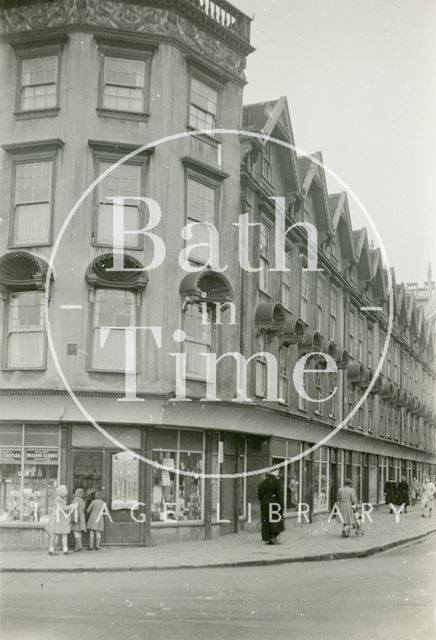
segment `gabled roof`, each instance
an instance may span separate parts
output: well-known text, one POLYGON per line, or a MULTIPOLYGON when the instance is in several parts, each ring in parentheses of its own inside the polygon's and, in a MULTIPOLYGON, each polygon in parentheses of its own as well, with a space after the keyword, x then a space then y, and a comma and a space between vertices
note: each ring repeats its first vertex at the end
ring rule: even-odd
POLYGON ((355 254, 358 261, 359 271, 364 274, 363 279, 366 280, 371 280, 371 263, 369 251, 369 247, 367 231, 365 228, 360 229, 352 232, 355 254))
MULTIPOLYGON (((246 128, 273 138, 282 139, 294 147, 295 143, 290 115, 286 97, 283 96, 276 100, 251 104, 243 107, 242 127, 246 128)), ((296 189, 300 190, 299 174, 297 164, 297 159, 295 149, 288 147, 296 189)), ((263 147, 268 143, 267 139, 259 139, 258 142, 263 147)))
POLYGON ((356 254, 349 210, 347 194, 344 192, 329 196, 329 203, 331 214, 331 221, 333 233, 338 234, 341 245, 341 254, 357 265, 358 260, 356 254))
POLYGON ((381 252, 379 248, 371 249, 370 248, 369 252, 371 264, 373 286, 374 290, 378 290, 379 295, 382 299, 386 298, 388 293, 386 283, 384 270, 382 261, 381 252))

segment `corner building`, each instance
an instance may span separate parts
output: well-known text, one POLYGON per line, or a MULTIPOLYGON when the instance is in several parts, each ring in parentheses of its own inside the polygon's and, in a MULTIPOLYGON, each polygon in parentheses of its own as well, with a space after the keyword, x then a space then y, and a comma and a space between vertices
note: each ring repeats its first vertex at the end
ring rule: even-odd
MULTIPOLYGON (((352 230, 346 194, 328 194, 323 168, 277 144, 248 136, 199 134, 153 145, 165 136, 204 129, 244 129, 294 143, 286 99, 243 107, 244 66, 250 51, 250 19, 223 0, 182 0, 155 2, 3 0, 0 4, 0 73, 2 78, 0 175, 2 180, 0 234, 1 343, 0 402, 0 545, 45 545, 44 529, 57 482, 84 489, 88 496, 102 488, 114 522, 107 522, 103 541, 110 544, 142 544, 216 536, 254 525, 257 517, 256 488, 260 476, 204 480, 202 474, 231 474, 252 471, 293 457, 330 433, 363 394, 377 365, 387 331, 388 283, 379 250, 369 248, 366 230, 352 230), (128 196, 124 209, 125 229, 136 230, 150 221, 151 208, 140 197, 153 198, 162 216, 154 231, 165 243, 166 258, 158 268, 146 269, 156 252, 151 239, 135 233, 125 237, 124 271, 117 271, 114 256, 111 197, 128 196), (205 353, 239 352, 246 357, 268 351, 277 357, 276 387, 280 401, 267 401, 271 370, 263 355, 255 355, 247 368, 247 402, 237 402, 236 364, 228 356, 217 366, 217 401, 206 401, 205 353), (275 213, 273 197, 284 197, 286 227, 310 220, 318 230, 318 262, 323 272, 304 271, 307 240, 303 226, 294 226, 286 237, 286 272, 274 272, 275 213), (192 222, 214 224, 220 236, 219 258, 226 271, 211 268, 201 246, 189 254, 196 273, 186 273, 177 261, 187 242, 180 229, 192 222), (63 234, 54 262, 49 291, 49 328, 44 317, 44 291, 52 247, 72 206, 95 179, 128 153, 130 159, 112 170, 84 199, 63 234), (60 368, 81 405, 111 436, 130 449, 165 466, 166 470, 142 463, 95 430, 66 391, 48 347, 48 328, 60 368), (132 326, 161 328, 160 347, 150 329, 136 331, 135 402, 125 398, 125 329, 132 326), (296 393, 291 376, 298 358, 311 352, 327 353, 337 362, 338 373, 325 374, 323 357, 311 358, 315 373, 304 376, 309 402, 296 393), (235 224, 243 213, 250 217, 249 258, 260 270, 251 273, 240 268, 235 224), (176 401, 176 366, 184 361, 186 402, 176 401), (173 339, 181 328, 186 336, 182 344, 173 339), (195 475, 172 474, 172 467, 195 475), (335 388, 331 401, 320 402, 335 388)), ((435 431, 433 336, 421 310, 393 273, 394 329, 383 371, 365 404, 328 445, 280 470, 290 519, 299 500, 309 503, 313 515, 330 509, 344 476, 351 476, 361 500, 383 503, 386 482, 434 471, 435 431)), ((207 226, 195 226, 190 244, 208 241, 207 226)))

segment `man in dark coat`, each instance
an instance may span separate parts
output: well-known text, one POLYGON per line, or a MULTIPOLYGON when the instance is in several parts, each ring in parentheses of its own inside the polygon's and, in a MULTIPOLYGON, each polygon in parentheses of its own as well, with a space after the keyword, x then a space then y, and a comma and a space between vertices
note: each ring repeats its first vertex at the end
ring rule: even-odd
POLYGON ((284 522, 283 518, 284 508, 283 493, 280 480, 272 473, 268 472, 263 481, 258 484, 258 498, 260 503, 262 530, 262 540, 267 544, 276 544, 280 533, 284 530, 284 522))
POLYGON ((398 485, 397 492, 397 499, 396 501, 397 505, 405 505, 404 509, 404 513, 407 513, 407 507, 410 501, 409 498, 409 486, 406 477, 402 475, 402 478, 398 485))

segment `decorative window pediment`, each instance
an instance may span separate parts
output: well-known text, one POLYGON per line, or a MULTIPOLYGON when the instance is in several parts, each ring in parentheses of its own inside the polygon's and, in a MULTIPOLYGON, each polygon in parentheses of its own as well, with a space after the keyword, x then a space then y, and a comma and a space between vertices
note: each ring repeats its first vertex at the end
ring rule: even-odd
POLYGON ((206 268, 204 271, 187 274, 183 279, 180 285, 179 291, 184 303, 191 303, 197 301, 224 303, 233 301, 233 291, 230 283, 226 277, 222 274, 206 268))
POLYGON ((124 254, 124 260, 123 264, 124 270, 120 271, 112 270, 114 265, 114 258, 113 254, 103 254, 94 259, 88 267, 85 276, 86 282, 90 288, 101 287, 105 287, 114 289, 118 288, 133 291, 141 291, 145 289, 148 281, 148 276, 139 260, 129 255, 124 254))
MULTIPOLYGON (((13 252, 0 257, 0 285, 6 289, 19 291, 33 289, 44 290, 48 268, 48 264, 41 258, 26 252, 13 252)), ((51 281, 53 278, 53 274, 51 274, 51 281)))

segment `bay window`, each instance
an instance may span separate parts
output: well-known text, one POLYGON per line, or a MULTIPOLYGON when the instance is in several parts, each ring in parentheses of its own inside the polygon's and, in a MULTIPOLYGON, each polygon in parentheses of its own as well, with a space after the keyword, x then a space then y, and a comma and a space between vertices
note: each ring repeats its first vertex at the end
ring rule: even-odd
POLYGON ((288 349, 286 346, 282 346, 279 348, 278 359, 279 381, 278 392, 278 396, 284 403, 288 403, 288 349))
POLYGON ((137 60, 111 56, 106 55, 104 58, 103 81, 101 107, 112 110, 141 113, 145 112, 145 84, 146 64, 144 60, 137 60))

